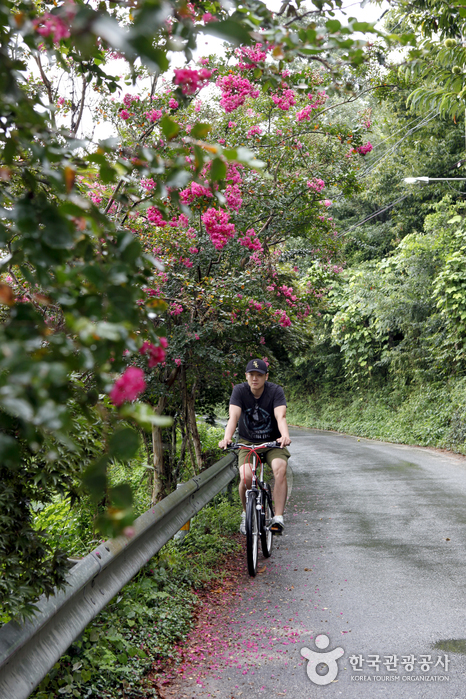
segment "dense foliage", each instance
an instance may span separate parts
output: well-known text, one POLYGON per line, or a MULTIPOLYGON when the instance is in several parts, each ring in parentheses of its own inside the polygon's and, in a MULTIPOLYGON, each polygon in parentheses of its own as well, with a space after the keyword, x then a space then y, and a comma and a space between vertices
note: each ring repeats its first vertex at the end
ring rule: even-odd
MULTIPOLYGON (((107 473, 112 461, 129 462, 139 451, 141 433, 147 451, 153 443, 153 498, 159 497, 175 482, 181 461, 166 464, 160 427, 171 423, 161 413, 171 412, 181 427, 184 449, 192 450, 199 469, 203 464, 194 414, 196 393, 200 386, 207 405, 218 399, 217 377, 225 364, 223 356, 232 343, 231 320, 244 313, 237 357, 260 343, 264 327, 284 331, 291 322, 288 300, 298 321, 308 310, 308 287, 298 299, 291 270, 277 271, 278 247, 296 226, 325 254, 333 249, 331 221, 323 214, 322 226, 316 228, 321 175, 333 158, 341 161, 340 171, 325 176, 347 192, 353 187, 350 163, 343 160, 342 141, 349 133, 319 119, 327 96, 317 94, 319 81, 341 91, 346 71, 364 60, 363 42, 352 38, 352 32, 370 27, 351 19, 345 28, 331 14, 342 2, 325 3, 309 13, 287 2, 276 15, 256 1, 226 10, 218 3, 153 2, 108 4, 3 2, 0 7, 1 163, 0 173, 1 219, 0 438, 2 533, 0 540, 0 599, 9 612, 28 611, 37 595, 63 582, 63 557, 33 525, 32 510, 60 494, 74 500, 82 496, 83 478, 97 509, 111 505, 100 519, 104 531, 121 532, 132 516, 131 489, 126 485, 110 486, 107 473), (169 52, 177 52, 190 62, 199 35, 211 34, 243 47, 238 55, 226 50, 223 65, 176 69, 162 87, 159 76, 170 69, 169 52), (197 116, 195 97, 210 81, 222 93, 197 116), (117 138, 94 139, 94 130, 103 118, 109 137, 111 120, 118 122, 117 138), (226 116, 241 107, 239 129, 225 139, 226 116), (262 197, 274 196, 275 208, 265 221, 262 197), (237 188, 241 184, 250 198, 240 214, 237 188), (257 99, 258 117, 252 122, 244 102, 257 99), (278 133, 290 108, 303 129, 289 123, 278 133), (112 74, 114 60, 125 61, 124 78, 112 74), (200 215, 193 234, 186 219, 200 215), (324 78, 309 67, 317 64, 325 67, 324 78), (138 84, 143 86, 124 95, 127 83, 138 84), (260 271, 249 260, 262 254, 260 271), (283 147, 287 157, 277 161, 277 146, 283 147), (308 173, 313 153, 321 159, 308 173), (279 222, 285 211, 288 218, 285 232, 279 222), (221 307, 225 284, 225 312, 221 307), (213 341, 202 349, 206 337, 213 341)), ((365 144, 351 127, 354 150, 365 144)), ((170 453, 174 459, 177 430, 173 425, 170 453)))

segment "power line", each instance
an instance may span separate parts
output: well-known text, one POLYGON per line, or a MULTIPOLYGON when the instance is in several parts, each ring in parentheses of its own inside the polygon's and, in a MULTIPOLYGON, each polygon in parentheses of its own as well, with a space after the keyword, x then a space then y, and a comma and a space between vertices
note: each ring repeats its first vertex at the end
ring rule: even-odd
POLYGON ((376 162, 369 165, 364 172, 360 175, 358 179, 362 179, 372 172, 385 158, 389 155, 410 135, 420 128, 424 126, 437 116, 439 113, 437 109, 434 114, 428 119, 429 115, 420 123, 416 126, 411 128, 407 133, 380 157, 376 162))
POLYGON ((407 193, 409 194, 404 195, 393 202, 387 206, 373 213, 361 221, 355 224, 342 233, 338 234, 337 237, 338 238, 342 237, 348 233, 352 230, 362 225, 368 221, 391 208, 408 197, 412 193, 407 193))

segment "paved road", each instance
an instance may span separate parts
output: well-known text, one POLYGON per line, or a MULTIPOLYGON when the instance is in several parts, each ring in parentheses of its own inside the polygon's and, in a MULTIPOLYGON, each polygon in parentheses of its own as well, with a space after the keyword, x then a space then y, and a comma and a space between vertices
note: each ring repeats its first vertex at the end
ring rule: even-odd
MULTIPOLYGON (((370 441, 327 432, 295 429, 292 433, 293 490, 287 506, 286 535, 276 542, 271 560, 259 560, 259 569, 267 568, 253 580, 245 578, 243 591, 233 599, 227 629, 217 628, 216 651, 205 659, 205 677, 197 683, 187 678, 180 687, 180 697, 275 698, 313 699, 340 697, 359 699, 388 696, 397 699, 433 698, 464 699, 466 671, 466 459, 428 450, 370 441), (311 681, 306 672, 307 662, 300 653, 303 648, 323 654, 341 647, 335 680, 324 687, 311 681), (319 635, 320 651, 314 644, 319 635), (323 644, 329 638, 329 645, 324 651, 323 644)), ((317 676, 327 673, 327 665, 316 669, 317 676)))

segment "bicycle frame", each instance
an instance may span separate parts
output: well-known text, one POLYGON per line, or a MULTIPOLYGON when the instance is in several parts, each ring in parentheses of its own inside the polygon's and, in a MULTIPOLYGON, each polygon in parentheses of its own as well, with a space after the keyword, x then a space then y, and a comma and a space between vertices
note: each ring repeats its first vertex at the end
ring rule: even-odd
POLYGON ((249 452, 249 459, 244 465, 248 464, 252 474, 251 485, 246 491, 246 544, 248 571, 251 576, 255 576, 257 571, 258 543, 260 537, 263 554, 267 557, 271 556, 273 534, 270 527, 270 523, 274 515, 270 487, 264 480, 264 464, 257 452, 259 448, 273 448, 281 446, 276 442, 270 442, 258 445, 247 445, 240 443, 235 443, 229 446, 228 450, 245 449, 249 452), (257 459, 260 464, 259 478, 257 475, 257 459))

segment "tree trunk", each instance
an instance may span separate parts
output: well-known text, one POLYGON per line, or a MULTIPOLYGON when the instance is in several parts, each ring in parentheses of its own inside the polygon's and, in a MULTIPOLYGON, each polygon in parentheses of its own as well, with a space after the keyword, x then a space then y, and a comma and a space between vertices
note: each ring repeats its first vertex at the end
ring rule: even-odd
POLYGON ((189 434, 188 443, 192 442, 198 471, 202 471, 203 465, 201 443, 196 423, 195 408, 195 394, 196 382, 194 382, 191 392, 188 390, 185 367, 183 367, 181 376, 182 386, 182 390, 187 419, 187 430, 189 434))
MULTIPOLYGON (((164 496, 165 482, 162 435, 160 427, 153 425, 152 430, 153 462, 154 471, 153 474, 152 501, 153 504, 161 500, 164 496)), ((166 396, 162 396, 159 400, 157 407, 154 411, 159 415, 163 414, 167 401, 166 396)))

